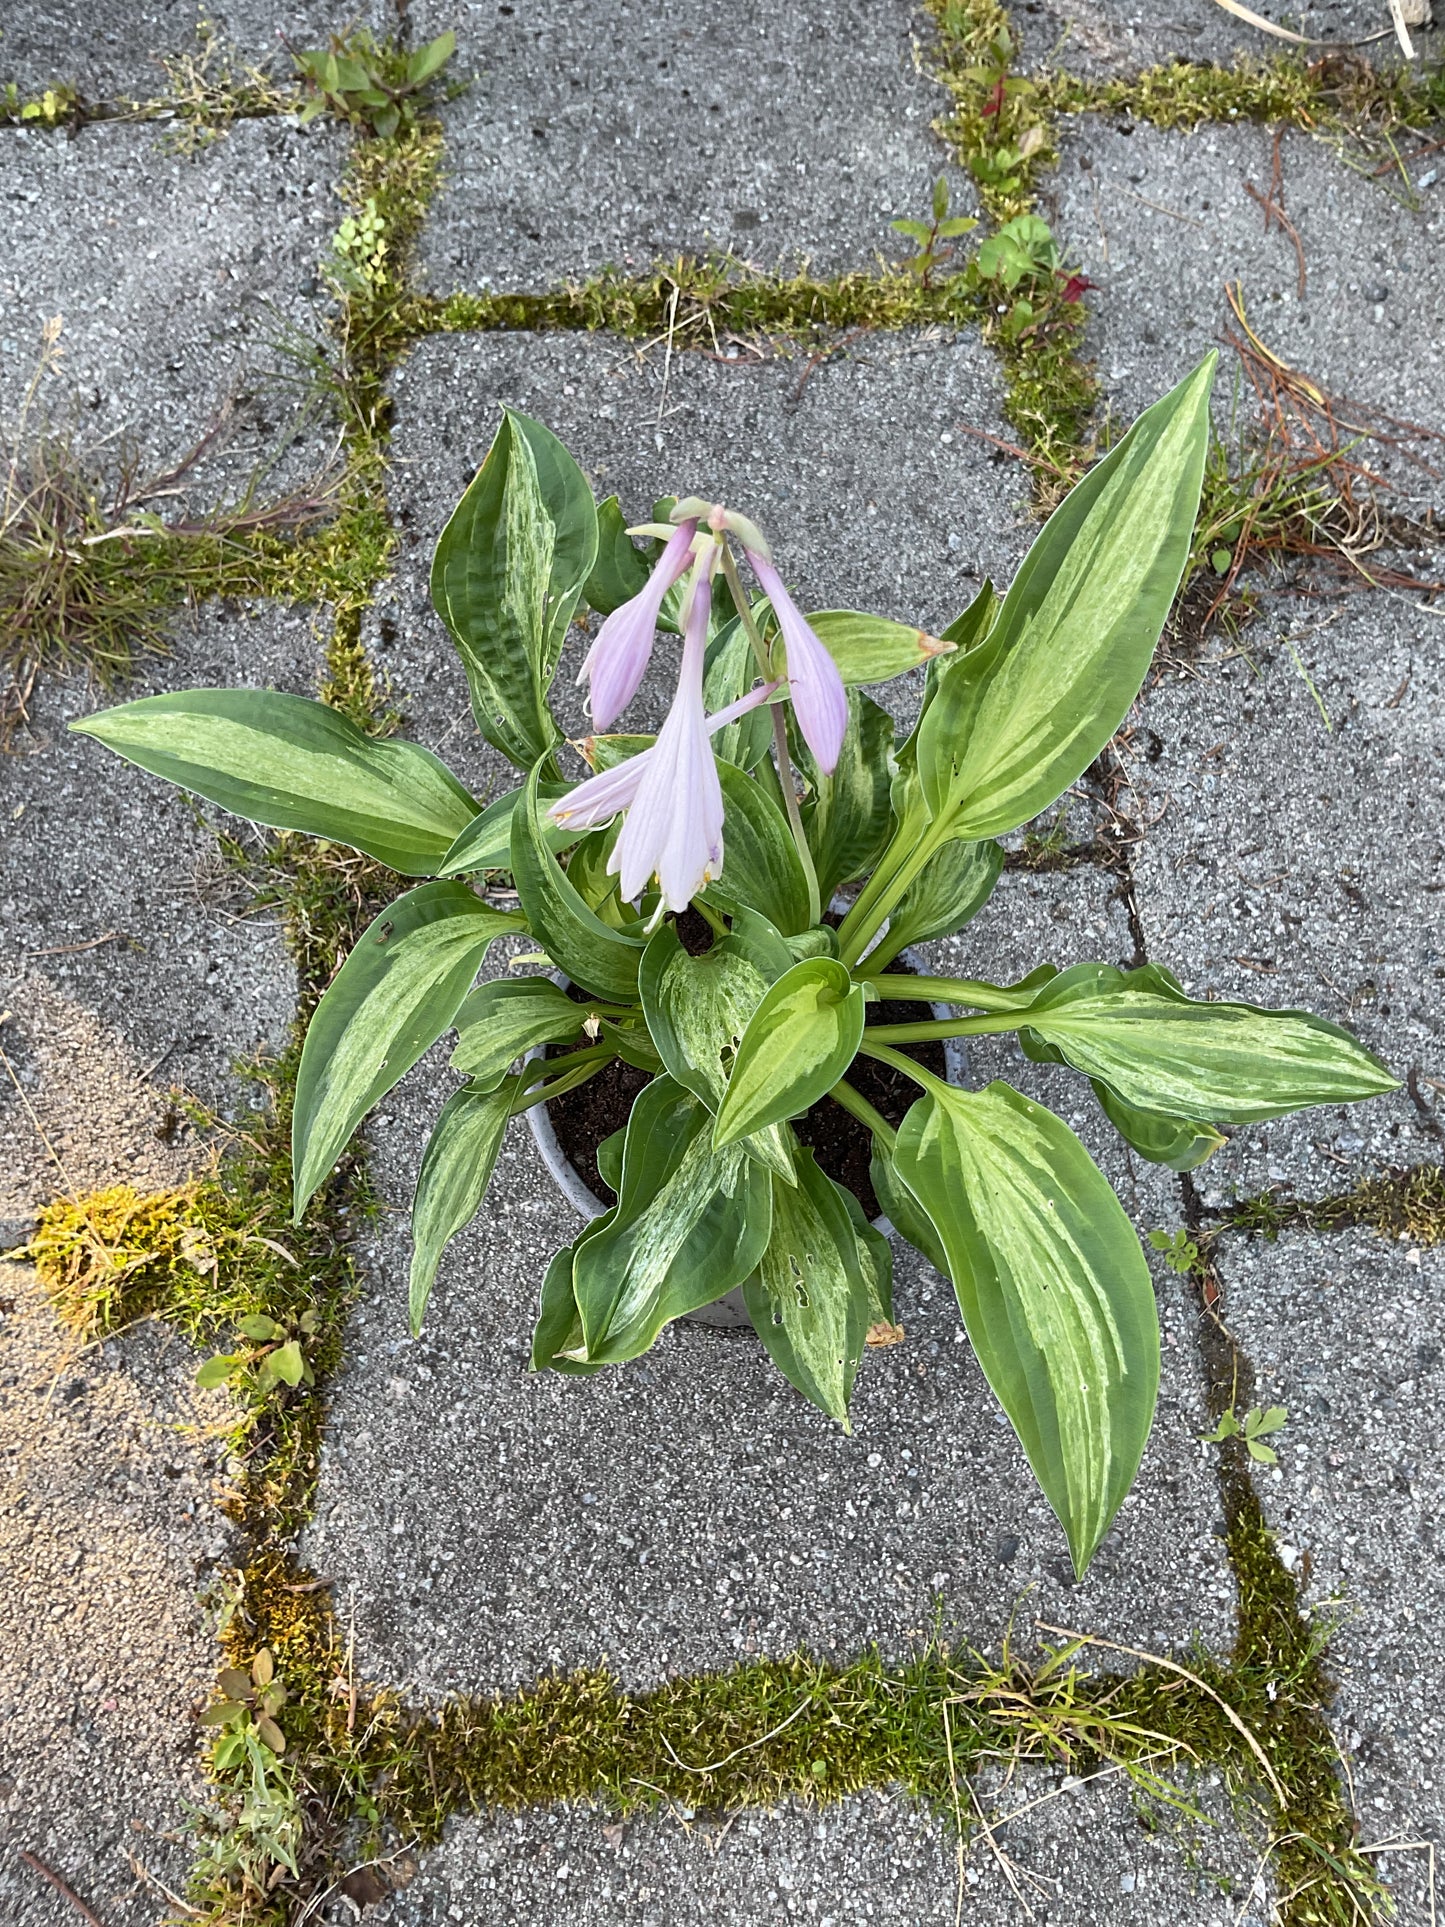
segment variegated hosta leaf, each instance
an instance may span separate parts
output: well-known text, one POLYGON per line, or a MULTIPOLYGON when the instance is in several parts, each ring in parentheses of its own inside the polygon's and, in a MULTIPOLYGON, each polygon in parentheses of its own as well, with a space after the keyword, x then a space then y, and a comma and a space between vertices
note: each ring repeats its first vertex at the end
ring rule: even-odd
POLYGON ((516 1095, 518 1080, 511 1077, 487 1092, 470 1083, 454 1093, 444 1106, 423 1152, 412 1207, 412 1254, 409 1282, 409 1318, 412 1335, 419 1333, 442 1252, 449 1241, 469 1224, 479 1209, 491 1178, 516 1095))
POLYGON ((438 542, 431 574, 432 601, 453 637, 467 673, 474 715, 483 736, 520 768, 527 769, 561 740, 546 700, 566 631, 597 556, 597 518, 592 494, 575 462, 554 435, 530 418, 508 409, 483 465, 461 499, 438 542))
POLYGON ((723 861, 721 874, 704 892, 705 900, 731 917, 744 908, 761 913, 785 937, 809 928, 808 884, 784 812, 757 780, 727 762, 719 761, 718 767, 724 802, 723 861))
POLYGON ((772 1233, 755 1274, 744 1286, 744 1297, 752 1322, 776 1366, 805 1397, 849 1430, 848 1403, 882 1281, 875 1278, 875 1256, 871 1249, 862 1250, 842 1192, 816 1165, 809 1149, 796 1147, 797 1184, 795 1188, 773 1182, 772 1233))
MULTIPOLYGON (((954 645, 919 628, 857 611, 833 610, 814 613, 806 619, 833 658, 845 685, 853 686, 886 681, 948 653, 954 645)), ((772 657, 775 673, 786 674, 786 651, 780 640, 773 645, 772 657)))
POLYGON ((952 840, 933 855, 892 911, 881 954, 891 958, 907 947, 958 932, 976 915, 991 895, 1003 866, 1004 850, 996 841, 968 842, 952 840))
MULTIPOLYGON (((684 950, 671 923, 666 921, 650 939, 639 970, 639 992, 650 1035, 670 1076, 691 1090, 715 1116, 727 1086, 728 1070, 746 1026, 768 987, 768 979, 747 953, 747 944, 729 935, 695 958, 684 950)), ((745 1150, 791 1183, 793 1179, 793 1162, 782 1127, 774 1124, 742 1140, 745 1150)))
POLYGON ((1380 1062, 1343 1029, 1304 1012, 1267 1010, 1244 1004, 1190 1000, 1167 970, 1152 965, 1128 972, 1104 964, 1080 964, 1053 979, 1022 1015, 1028 1031, 1077 1069, 1107 1085, 1125 1105, 1170 1116, 1242 1124, 1272 1119, 1307 1106, 1355 1101, 1398 1088, 1398 1082, 1380 1062))
MULTIPOLYGON (((514 810, 526 791, 520 786, 491 802, 460 834, 437 867, 436 874, 443 876, 474 874, 486 871, 509 871, 511 862, 511 829, 514 810)), ((556 854, 577 841, 577 832, 544 816, 543 835, 548 847, 556 854)), ((567 794, 572 785, 553 782, 539 783, 538 796, 543 809, 567 794)))
POLYGON ((1152 1420, 1159 1377, 1159 1336, 1152 1284, 1138 1239, 1110 1186, 1062 1120, 999 1081, 974 1094, 928 1078, 926 1093, 912 1106, 898 1133, 893 1169, 928 1214, 943 1246, 970 1341, 1066 1533, 1076 1572, 1082 1575, 1135 1477, 1152 1420))
POLYGON ((546 844, 539 797, 540 765, 531 772, 512 820, 511 868, 530 932, 571 980, 608 1002, 635 1002, 638 964, 644 947, 640 941, 607 925, 588 907, 546 844))
POLYGON ((526 928, 522 916, 488 907, 464 883, 446 880, 423 885, 400 898, 369 926, 322 997, 308 1028, 297 1077, 292 1123, 294 1206, 296 1220, 364 1117, 451 1024, 494 938, 526 928))
POLYGON ((469 994, 454 1017, 459 1040, 450 1061, 452 1068, 467 1075, 479 1091, 495 1089, 514 1060, 540 1045, 569 1042, 581 1035, 587 1011, 546 977, 497 980, 480 986, 469 994))
POLYGON ((658 1077, 636 1099, 627 1128, 620 1191, 615 1212, 578 1239, 572 1284, 584 1334, 581 1362, 618 1362, 646 1351, 669 1320, 714 1301, 744 1281, 758 1263, 769 1236, 771 1174, 735 1145, 714 1153, 710 1141, 711 1116, 696 1097, 669 1077, 658 1077))
POLYGON ((559 1250, 548 1265, 542 1285, 530 1361, 533 1370, 552 1369, 566 1375, 589 1375, 604 1368, 601 1364, 587 1363, 576 1355, 584 1346, 581 1321, 573 1289, 574 1260, 576 1243, 559 1250))
POLYGON ((1188 557, 1209 436, 1208 399, 1217 355, 1212 351, 1192 374, 1140 416, 1121 443, 1072 490, 1041 531, 1016 576, 986 642, 941 664, 936 689, 917 734, 917 768, 929 811, 970 841, 1000 835, 1036 817, 1082 774, 1116 731, 1140 689, 1188 557))
POLYGON ((128 702, 70 725, 74 731, 93 736, 127 760, 254 823, 316 835, 353 847, 406 875, 437 875, 453 844, 477 817, 479 806, 432 752, 410 742, 374 740, 326 704, 267 689, 190 689, 128 702))
POLYGON ((1162 1164, 1179 1173, 1198 1168, 1226 1142, 1226 1138, 1207 1121, 1143 1111, 1122 1103, 1107 1086, 1091 1078, 1091 1088, 1112 1125, 1134 1150, 1148 1161, 1162 1164))
POLYGON ((864 1027, 864 992, 841 963, 830 957, 811 957, 797 963, 768 988, 752 1014, 735 1055, 725 1093, 719 1106, 713 1142, 721 1147, 807 1110, 842 1077, 856 1054, 864 1027))

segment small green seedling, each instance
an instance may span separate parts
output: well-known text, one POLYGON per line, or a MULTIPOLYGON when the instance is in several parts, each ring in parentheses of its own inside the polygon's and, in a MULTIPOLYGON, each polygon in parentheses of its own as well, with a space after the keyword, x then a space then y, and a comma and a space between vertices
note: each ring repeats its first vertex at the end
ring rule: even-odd
POLYGON ((456 38, 450 29, 409 55, 376 40, 364 29, 345 39, 333 36, 327 49, 288 50, 311 94, 299 117, 304 125, 326 112, 383 140, 415 128, 421 111, 430 101, 431 85, 456 50, 456 38))
POLYGON ((231 1353, 218 1354, 204 1361, 196 1373, 196 1383, 203 1387, 250 1382, 252 1389, 263 1396, 282 1384, 292 1387, 315 1384, 313 1370, 304 1355, 301 1339, 315 1335, 317 1314, 309 1310, 297 1320, 297 1337, 284 1324, 262 1313, 246 1314, 237 1321, 237 1330, 251 1345, 231 1353))
POLYGON ((288 1699, 283 1682, 276 1678, 274 1656, 264 1647, 253 1657, 249 1669, 223 1668, 217 1682, 223 1697, 206 1708, 200 1715, 201 1725, 225 1729, 215 1748, 215 1764, 221 1771, 238 1763, 250 1750, 248 1742, 254 1740, 278 1757, 285 1751, 286 1741, 276 1717, 288 1699))
POLYGON ((1035 214, 1017 216, 983 243, 978 252, 978 269, 983 278, 995 281, 1007 292, 1012 292, 1022 280, 1055 275, 1061 263, 1057 244, 1047 223, 1035 214))
POLYGON ((930 288, 933 273, 954 255, 953 241, 977 228, 977 219, 969 217, 949 217, 950 192, 946 177, 939 176, 932 190, 932 220, 897 219, 890 223, 893 229, 919 244, 919 252, 903 263, 904 271, 918 275, 921 288, 930 288))
POLYGON ((1231 1405, 1221 1416, 1214 1431, 1202 1436, 1202 1443, 1221 1443, 1230 1438, 1242 1435, 1248 1455, 1257 1462, 1270 1465, 1277 1463, 1277 1453, 1263 1441, 1266 1436, 1281 1431, 1288 1419, 1287 1409, 1282 1407, 1249 1408, 1241 1423, 1231 1405))
POLYGON ((1200 1262, 1200 1248, 1184 1228, 1171 1232, 1161 1229, 1148 1231, 1147 1240, 1152 1248, 1160 1253, 1166 1266, 1180 1275, 1189 1275, 1200 1262))

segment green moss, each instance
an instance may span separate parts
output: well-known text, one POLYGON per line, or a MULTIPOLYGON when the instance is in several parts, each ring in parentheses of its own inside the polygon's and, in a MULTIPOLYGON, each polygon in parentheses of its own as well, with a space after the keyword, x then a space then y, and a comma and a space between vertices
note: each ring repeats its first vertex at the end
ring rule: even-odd
POLYGON ((1445 1244, 1445 1171, 1438 1164, 1392 1171, 1365 1181, 1347 1191, 1312 1200, 1284 1197, 1269 1191, 1236 1203, 1224 1214, 1210 1234, 1216 1237, 1226 1229, 1262 1235, 1271 1243, 1285 1230, 1332 1232, 1364 1226, 1392 1239, 1408 1239, 1421 1247, 1445 1244))

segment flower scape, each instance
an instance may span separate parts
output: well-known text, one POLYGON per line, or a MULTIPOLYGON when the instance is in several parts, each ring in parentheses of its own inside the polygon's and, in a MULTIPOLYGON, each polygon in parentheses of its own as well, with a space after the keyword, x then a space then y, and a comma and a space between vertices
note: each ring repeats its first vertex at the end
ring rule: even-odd
POLYGON ((829 1095, 871 1135, 871 1185, 893 1228, 953 1282, 967 1336, 1084 1571, 1135 1477, 1152 1421, 1160 1370, 1154 1288, 1137 1235, 1105 1178, 1061 1119, 1002 1080, 973 1091, 932 1073, 902 1046, 981 1033, 1014 1033, 1026 1058, 1072 1067, 1134 1153, 1182 1172, 1205 1160, 1232 1127, 1384 1093, 1397 1081, 1345 1031, 1309 1014, 1190 999, 1166 968, 1046 962, 1012 986, 891 969, 907 947, 956 932, 984 910, 1004 860, 999 840, 1052 805, 1104 750, 1140 692, 1187 559, 1208 440, 1213 355, 1142 416, 1055 510, 1002 598, 987 583, 941 637, 861 611, 800 612, 763 533, 735 508, 688 496, 631 529, 546 427, 510 409, 435 551, 432 598, 465 664, 477 727, 524 779, 484 806, 424 747, 369 737, 327 705, 272 691, 197 689, 125 703, 74 725, 131 761, 251 821, 345 843, 418 883, 367 930, 317 1005, 302 1052, 292 1126, 297 1221, 367 1114, 450 1028, 461 1085, 443 1106, 422 1158, 412 1211, 411 1325, 419 1329, 445 1245, 479 1213, 508 1124, 623 1061, 649 1078, 597 1164, 616 1201, 547 1266, 533 1338, 533 1366, 581 1376, 639 1357, 672 1321, 738 1291, 767 1354, 799 1392, 844 1425, 869 1329, 892 1318, 890 1245, 853 1193, 823 1172, 792 1126, 829 1095), (581 782, 547 699, 571 624, 587 610, 602 618, 582 668, 593 727, 581 782), (656 738, 614 733, 658 648, 676 654, 676 693, 656 738), (917 1098, 895 1126, 849 1080, 857 1059, 876 1060, 916 1084, 917 1098), (924 692, 906 734, 864 689, 921 668, 924 692), (501 936, 527 937, 532 968, 473 986, 490 947, 501 936), (880 1021, 880 1006, 923 1004, 919 1022, 880 1021), (486 900, 503 881, 519 908, 486 900))

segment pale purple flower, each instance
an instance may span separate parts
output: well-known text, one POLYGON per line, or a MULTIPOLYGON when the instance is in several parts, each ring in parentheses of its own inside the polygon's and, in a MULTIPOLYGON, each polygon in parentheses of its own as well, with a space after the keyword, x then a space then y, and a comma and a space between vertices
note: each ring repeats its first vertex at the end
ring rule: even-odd
POLYGON ((633 902, 656 875, 662 909, 682 912, 706 883, 721 872, 723 856, 723 800, 716 762, 710 744, 703 699, 705 644, 711 601, 711 582, 705 567, 696 571, 685 628, 679 679, 674 701, 653 746, 608 863, 609 873, 618 874, 621 898, 633 902))
POLYGON ((799 728, 822 773, 830 775, 836 766, 848 724, 847 695, 835 661, 795 605, 772 562, 766 556, 748 546, 746 551, 754 572, 775 612, 786 650, 790 695, 799 728))
POLYGON ((606 617, 580 669, 577 682, 588 681, 592 720, 599 731, 607 730, 631 700, 640 685, 650 660, 662 599, 689 566, 696 518, 682 522, 666 544, 644 588, 606 617))

